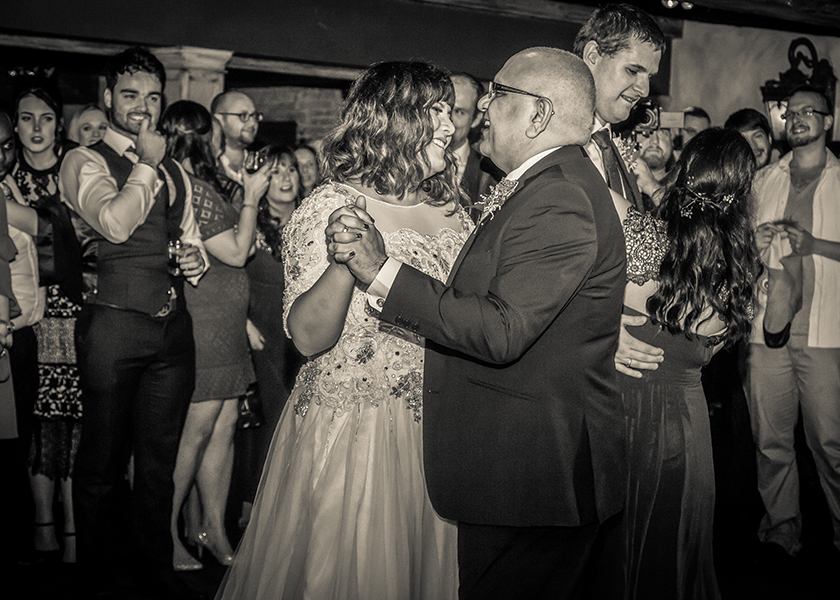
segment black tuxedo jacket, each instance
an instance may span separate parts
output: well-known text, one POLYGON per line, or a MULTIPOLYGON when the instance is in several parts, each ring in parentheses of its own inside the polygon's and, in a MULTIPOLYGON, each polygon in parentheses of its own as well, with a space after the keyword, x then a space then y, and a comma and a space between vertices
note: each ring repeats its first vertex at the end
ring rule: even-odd
POLYGON ((382 318, 427 337, 424 395, 424 459, 427 485, 433 505, 442 517, 477 524, 524 526, 547 525, 575 526, 601 520, 621 509, 624 493, 624 420, 613 357, 617 344, 625 278, 625 250, 622 229, 604 180, 579 146, 568 146, 551 153, 526 172, 504 206, 482 224, 460 254, 447 286, 403 264, 384 304, 382 318))

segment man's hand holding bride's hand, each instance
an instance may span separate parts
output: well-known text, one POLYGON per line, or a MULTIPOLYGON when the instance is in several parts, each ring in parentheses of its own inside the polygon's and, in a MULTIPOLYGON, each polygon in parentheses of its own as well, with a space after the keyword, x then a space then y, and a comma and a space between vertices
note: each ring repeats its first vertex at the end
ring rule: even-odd
POLYGON ((366 212, 366 197, 359 195, 353 205, 342 207, 334 211, 328 219, 329 223, 325 231, 327 239, 327 249, 335 262, 345 264, 356 278, 362 283, 368 285, 372 282, 387 259, 383 238, 375 227, 373 218, 366 212))

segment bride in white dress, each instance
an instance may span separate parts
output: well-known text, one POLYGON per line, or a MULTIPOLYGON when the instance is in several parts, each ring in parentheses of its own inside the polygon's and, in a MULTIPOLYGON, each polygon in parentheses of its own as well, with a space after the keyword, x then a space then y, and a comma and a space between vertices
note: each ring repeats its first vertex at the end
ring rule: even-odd
POLYGON ((284 229, 285 315, 286 331, 309 360, 302 368, 279 423, 262 476, 251 519, 217 598, 250 600, 311 599, 316 600, 445 599, 457 597, 457 546, 455 525, 438 517, 428 500, 423 475, 422 424, 423 340, 409 331, 381 322, 347 269, 328 258, 325 231, 331 212, 363 196, 391 255, 444 281, 473 225, 460 207, 453 157, 447 148, 454 129, 449 116, 455 95, 448 77, 435 67, 420 62, 381 63, 366 70, 352 86, 339 125, 325 141, 323 162, 328 179, 303 202, 284 229))

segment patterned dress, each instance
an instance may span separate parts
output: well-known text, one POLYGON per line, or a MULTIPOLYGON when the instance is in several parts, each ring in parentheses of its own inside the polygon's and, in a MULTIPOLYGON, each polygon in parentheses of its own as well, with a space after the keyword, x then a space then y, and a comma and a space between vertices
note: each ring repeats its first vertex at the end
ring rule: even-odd
MULTIPOLYGON (((70 300, 59 284, 47 286, 45 314, 42 320, 33 326, 38 345, 39 390, 34 412, 37 422, 30 454, 30 467, 33 474, 44 474, 51 478, 71 476, 81 430, 82 406, 74 339, 75 321, 82 307, 70 300)), ((14 172, 16 182, 27 205, 34 208, 48 208, 60 204, 58 177, 60 162, 45 171, 36 171, 21 158, 14 172)))
MULTIPOLYGON (((184 290, 188 310, 192 318, 196 349, 196 383, 191 402, 236 398, 242 395, 254 376, 250 358, 246 330, 248 303, 248 278, 244 268, 231 267, 209 254, 210 268, 202 277, 197 287, 185 285, 184 290)), ((196 220, 204 241, 237 226, 239 217, 237 210, 217 193, 210 184, 191 176, 193 205, 196 220)))
MULTIPOLYGON (((363 290, 354 289, 343 332, 335 346, 306 362, 278 424, 249 524, 217 598, 351 600, 356 599, 443 600, 457 596, 456 526, 437 517, 428 499, 423 476, 422 422, 423 340, 411 333, 380 321, 367 303, 363 290)), ((444 281, 472 225, 463 210, 445 218, 446 226, 422 233, 414 229, 427 216, 437 214, 441 223, 447 209, 423 204, 410 207, 396 206, 368 199, 368 209, 380 225, 389 220, 397 226, 382 231, 388 254, 444 281)), ((329 182, 316 189, 292 216, 283 233, 286 271, 285 317, 297 297, 311 287, 328 267, 324 230, 330 213, 359 195, 346 187, 329 182)))
MULTIPOLYGON (((712 600, 719 597, 714 568, 712 541, 715 493, 715 484, 709 416, 701 382, 701 369, 712 357, 718 337, 675 335, 648 320, 644 326, 627 328, 632 336, 664 350, 665 361, 654 371, 645 371, 641 379, 621 377, 622 396, 628 418, 628 463, 630 468, 624 518, 627 584, 626 599, 712 600)), ((639 285, 659 276, 660 265, 668 246, 664 223, 630 206, 624 225, 627 251, 627 279, 639 285)), ((625 306, 625 314, 640 315, 634 310, 625 306)))

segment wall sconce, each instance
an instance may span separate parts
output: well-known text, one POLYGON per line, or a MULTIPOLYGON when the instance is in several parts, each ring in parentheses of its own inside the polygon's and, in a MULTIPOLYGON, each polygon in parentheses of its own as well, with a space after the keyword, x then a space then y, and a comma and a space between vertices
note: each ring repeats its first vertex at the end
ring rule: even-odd
MULTIPOLYGON (((779 74, 779 80, 769 80, 761 87, 761 91, 773 132, 774 140, 785 140, 784 122, 781 118, 781 114, 785 112, 786 108, 784 101, 797 86, 808 84, 824 90, 831 101, 830 112, 834 113, 837 79, 828 60, 824 59, 820 60, 813 44, 809 39, 802 37, 792 41, 789 48, 788 57, 791 66, 789 70, 779 74), (800 69, 800 64, 811 70, 810 76, 800 69), (808 51, 809 55, 797 50, 802 46, 808 51)), ((840 124, 835 113, 833 139, 840 139, 840 124)))

